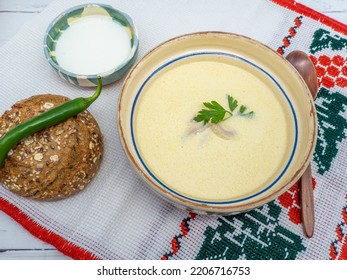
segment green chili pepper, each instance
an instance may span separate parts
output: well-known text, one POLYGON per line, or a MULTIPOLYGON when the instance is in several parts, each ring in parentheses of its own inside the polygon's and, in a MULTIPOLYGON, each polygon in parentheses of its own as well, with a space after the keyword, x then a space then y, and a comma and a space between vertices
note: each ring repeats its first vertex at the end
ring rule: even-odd
POLYGON ((98 77, 98 84, 97 88, 95 92, 91 97, 85 98, 77 98, 60 105, 49 110, 18 125, 13 128, 0 138, 0 169, 3 165, 4 161, 7 156, 8 152, 22 140, 27 137, 39 131, 57 124, 62 122, 82 112, 88 108, 99 96, 101 92, 102 88, 102 79, 98 77))

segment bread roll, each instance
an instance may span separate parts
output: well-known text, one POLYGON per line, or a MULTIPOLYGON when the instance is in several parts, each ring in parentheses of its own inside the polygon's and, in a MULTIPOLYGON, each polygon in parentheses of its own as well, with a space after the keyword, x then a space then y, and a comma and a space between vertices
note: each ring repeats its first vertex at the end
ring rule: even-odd
MULTIPOLYGON (((98 171, 102 159, 103 147, 103 139, 98 125, 95 119, 87 110, 76 116, 56 125, 36 133, 22 141, 10 151, 0 171, 0 182, 9 190, 21 196, 39 200, 55 200, 68 197, 84 189, 98 171)), ((49 94, 43 94, 34 96, 18 102, 2 115, 0 119, 0 137, 16 125, 20 123, 69 100, 67 97, 49 94)))

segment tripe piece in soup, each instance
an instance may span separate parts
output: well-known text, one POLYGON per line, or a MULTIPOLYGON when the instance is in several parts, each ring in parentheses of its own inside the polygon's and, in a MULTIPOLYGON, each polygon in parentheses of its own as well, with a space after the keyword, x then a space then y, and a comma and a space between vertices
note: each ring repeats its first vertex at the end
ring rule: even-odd
POLYGON ((290 109, 280 89, 263 73, 252 66, 231 58, 211 58, 202 56, 198 58, 186 58, 167 67, 153 76, 143 89, 138 99, 134 117, 134 136, 137 149, 145 165, 161 184, 182 195, 195 199, 207 201, 228 201, 245 197, 260 191, 268 186, 277 178, 288 162, 293 145, 294 131, 290 109), (203 102, 216 101, 224 107, 228 108, 227 94, 255 113, 248 117, 238 115, 239 108, 235 109, 235 114, 217 125, 198 123, 192 120, 203 107, 203 102))
POLYGON ((67 71, 77 74, 84 75, 94 75, 109 71, 114 68, 120 65, 125 61, 129 54, 131 49, 130 37, 126 28, 119 23, 115 21, 110 17, 99 15, 92 15, 83 17, 71 23, 70 27, 65 30, 59 38, 56 46, 55 53, 58 64, 67 71))

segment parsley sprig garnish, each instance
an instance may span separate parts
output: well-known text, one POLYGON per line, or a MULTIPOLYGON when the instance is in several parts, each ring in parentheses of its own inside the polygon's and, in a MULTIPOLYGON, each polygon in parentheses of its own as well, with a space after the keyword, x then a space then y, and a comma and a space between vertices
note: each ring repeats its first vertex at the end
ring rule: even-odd
MULTIPOLYGON (((199 111, 197 115, 194 119, 197 122, 203 122, 205 126, 209 122, 216 124, 227 119, 231 117, 236 112, 234 112, 239 105, 238 106, 238 101, 231 96, 229 94, 227 97, 229 110, 227 110, 221 105, 218 102, 214 101, 208 102, 204 102, 203 105, 208 109, 203 109, 199 111)), ((253 111, 247 112, 247 107, 243 105, 241 105, 238 111, 238 115, 243 116, 251 116, 255 113, 253 111)))

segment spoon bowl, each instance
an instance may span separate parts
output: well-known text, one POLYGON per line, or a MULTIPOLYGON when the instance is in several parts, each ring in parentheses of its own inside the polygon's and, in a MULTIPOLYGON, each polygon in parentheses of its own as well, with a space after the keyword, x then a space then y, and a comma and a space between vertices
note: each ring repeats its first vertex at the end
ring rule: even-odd
POLYGON ((318 80, 315 68, 311 60, 307 54, 301 51, 294 51, 289 54, 286 58, 296 69, 302 77, 306 83, 308 87, 313 98, 314 100, 317 96, 318 90, 318 80))

